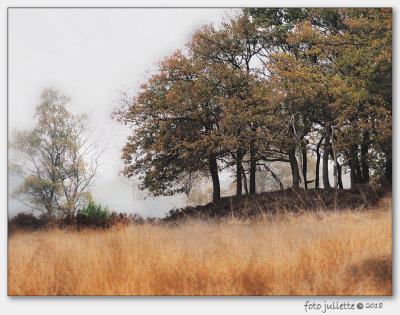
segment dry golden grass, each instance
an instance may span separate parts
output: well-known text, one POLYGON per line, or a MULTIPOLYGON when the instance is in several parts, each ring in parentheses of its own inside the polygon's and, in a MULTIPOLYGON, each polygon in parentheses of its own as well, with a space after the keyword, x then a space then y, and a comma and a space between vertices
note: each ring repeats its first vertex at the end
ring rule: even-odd
POLYGON ((271 221, 266 219, 256 222, 240 222, 232 218, 223 223, 193 222, 176 226, 159 226, 145 225, 111 229, 107 231, 94 231, 72 232, 57 230, 46 232, 19 232, 10 236, 8 258, 8 295, 392 295, 392 237, 391 200, 387 199, 386 204, 373 211, 344 211, 337 213, 304 214, 297 216, 286 214, 271 221))

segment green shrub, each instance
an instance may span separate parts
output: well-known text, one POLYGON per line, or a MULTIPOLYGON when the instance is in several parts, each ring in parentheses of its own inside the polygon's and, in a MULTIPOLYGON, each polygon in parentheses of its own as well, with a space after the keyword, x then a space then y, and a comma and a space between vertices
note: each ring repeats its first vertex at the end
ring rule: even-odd
POLYGON ((103 208, 102 209, 101 205, 96 205, 95 203, 91 202, 89 202, 89 203, 86 207, 81 210, 81 213, 89 218, 95 218, 103 220, 105 220, 109 218, 109 212, 107 207, 103 208))

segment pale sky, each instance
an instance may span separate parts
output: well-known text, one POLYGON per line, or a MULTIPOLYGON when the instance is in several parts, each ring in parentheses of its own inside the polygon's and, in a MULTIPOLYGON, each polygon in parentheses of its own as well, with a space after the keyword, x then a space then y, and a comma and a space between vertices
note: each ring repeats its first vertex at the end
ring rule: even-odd
MULTIPOLYGON (((100 140, 99 147, 109 146, 101 159, 102 164, 98 171, 92 191, 95 201, 114 210, 121 212, 135 211, 144 216, 161 216, 167 210, 184 205, 184 201, 181 197, 163 198, 141 200, 138 192, 133 193, 132 187, 117 173, 123 168, 120 151, 126 140, 129 131, 126 127, 118 125, 109 118, 122 89, 134 89, 146 79, 146 71, 155 70, 155 64, 165 56, 170 55, 189 41, 195 30, 204 24, 220 21, 227 9, 175 9, 171 8, 157 9, 36 9, 9 9, 9 130, 32 128, 35 108, 40 102, 40 95, 43 89, 51 87, 72 98, 71 112, 77 113, 88 113, 92 124, 92 131, 95 138, 100 140)), ((10 216, 21 210, 27 210, 25 206, 14 200, 10 200, 10 216)), ((15 181, 11 177, 10 186, 15 186, 15 181)))

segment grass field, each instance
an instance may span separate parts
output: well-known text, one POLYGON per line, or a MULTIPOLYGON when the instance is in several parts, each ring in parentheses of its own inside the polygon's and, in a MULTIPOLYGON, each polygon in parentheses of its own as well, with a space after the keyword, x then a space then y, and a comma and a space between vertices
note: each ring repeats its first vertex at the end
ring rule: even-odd
POLYGON ((8 238, 8 295, 392 295, 392 232, 391 199, 385 199, 383 203, 374 210, 309 213, 299 215, 287 214, 262 220, 243 222, 231 218, 221 223, 209 223, 197 221, 176 225, 134 225, 106 230, 65 231, 56 229, 50 231, 26 232, 16 232, 8 238))

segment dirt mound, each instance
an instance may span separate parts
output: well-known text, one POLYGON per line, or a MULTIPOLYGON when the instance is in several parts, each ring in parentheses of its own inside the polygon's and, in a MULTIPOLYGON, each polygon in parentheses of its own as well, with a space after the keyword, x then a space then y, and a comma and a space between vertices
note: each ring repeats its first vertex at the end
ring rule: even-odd
POLYGON ((335 198, 336 200, 336 209, 353 209, 362 207, 367 208, 375 205, 387 194, 392 190, 388 188, 370 185, 357 185, 355 188, 336 191, 332 189, 312 189, 306 190, 297 188, 291 188, 281 191, 267 192, 254 195, 223 197, 220 201, 200 206, 175 209, 169 211, 163 221, 171 221, 194 218, 199 219, 217 219, 233 215, 237 218, 245 218, 254 217, 264 213, 275 213, 279 211, 291 211, 295 212, 300 211, 331 210, 335 210, 335 198))

